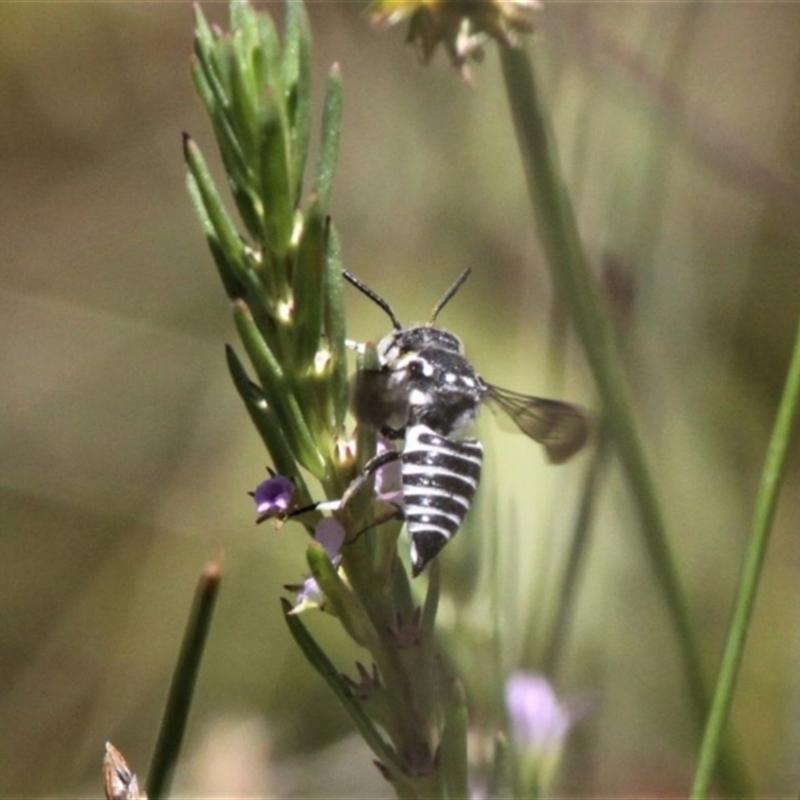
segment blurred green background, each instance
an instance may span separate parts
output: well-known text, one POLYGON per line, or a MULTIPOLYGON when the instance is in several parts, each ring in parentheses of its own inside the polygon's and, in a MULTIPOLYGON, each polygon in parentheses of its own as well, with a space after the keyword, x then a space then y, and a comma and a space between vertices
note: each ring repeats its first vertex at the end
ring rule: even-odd
MULTIPOLYGON (((190 131, 214 162, 213 138, 188 79, 193 17, 189 3, 5 3, 0 11, 0 460, 0 797, 100 796, 103 743, 111 739, 144 777, 198 572, 212 558, 222 561, 225 575, 175 790, 187 797, 391 797, 340 708, 295 649, 279 613, 280 585, 299 581, 304 570, 302 529, 255 527, 248 492, 263 478, 266 456, 226 375, 222 344, 236 340, 223 293, 185 191, 180 132, 190 131)), ((638 414, 710 670, 716 667, 766 444, 800 308, 800 8, 791 4, 552 3, 544 11, 536 48, 587 250, 614 298, 638 414)), ((440 321, 462 335, 479 371, 490 381, 522 391, 593 404, 592 386, 576 342, 568 342, 554 370, 546 347, 552 295, 535 235, 493 48, 468 88, 439 56, 429 70, 419 66, 400 29, 379 34, 366 23, 360 3, 310 2, 318 89, 331 62, 342 64, 346 118, 333 209, 348 268, 392 302, 402 321, 420 320, 463 267, 475 273, 440 321)), ((695 746, 672 631, 643 550, 625 488, 612 461, 606 470, 574 622, 556 681, 563 693, 591 695, 595 710, 575 732, 558 791, 580 797, 673 796, 687 790, 695 746)), ((485 634, 486 600, 466 566, 486 538, 499 541, 510 569, 505 578, 506 663, 529 663, 562 567, 587 459, 550 471, 536 446, 500 431, 488 413, 479 428, 488 450, 485 482, 472 523, 443 555, 451 596, 441 615, 463 654, 485 634)), ((732 720, 759 796, 794 797, 800 784, 798 462, 795 454, 784 492, 732 720)), ((387 326, 380 312, 351 291, 351 336, 375 339, 387 326)), ((313 631, 349 665, 334 624, 310 618, 313 631)), ((488 667, 472 656, 463 670, 487 694, 488 667)), ((210 20, 227 21, 224 3, 203 5, 210 20)))

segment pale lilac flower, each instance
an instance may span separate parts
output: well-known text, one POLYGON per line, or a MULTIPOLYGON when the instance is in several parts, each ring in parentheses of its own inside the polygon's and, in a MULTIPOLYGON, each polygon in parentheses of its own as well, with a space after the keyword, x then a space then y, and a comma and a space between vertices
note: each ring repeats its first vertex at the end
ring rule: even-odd
POLYGON ((542 796, 555 774, 567 735, 572 726, 587 710, 585 701, 573 702, 560 700, 549 682, 543 676, 524 672, 516 672, 510 676, 505 685, 505 703, 511 730, 511 737, 517 757, 523 788, 536 796, 542 796))
POLYGON ((271 518, 279 518, 285 516, 291 508, 294 502, 296 488, 294 482, 288 477, 275 474, 270 470, 270 478, 260 484, 251 495, 255 500, 257 517, 256 522, 260 523, 271 518))
POLYGON ((340 558, 340 549, 344 541, 346 533, 342 525, 335 518, 323 518, 317 525, 315 529, 314 539, 321 545, 333 563, 337 565, 340 558))
POLYGON ((298 614, 313 608, 322 609, 325 602, 325 595, 315 579, 313 577, 309 577, 300 585, 293 584, 284 586, 287 590, 296 591, 295 604, 288 613, 291 614, 298 614))
MULTIPOLYGON (((340 550, 345 538, 346 532, 342 525, 336 520, 332 518, 324 518, 316 525, 314 538, 324 549, 334 566, 338 568, 341 559, 340 550)), ((295 604, 289 613, 296 614, 313 608, 324 609, 326 598, 315 578, 308 576, 301 585, 289 585, 284 588, 297 592, 295 604)))
POLYGON ((470 783, 469 790, 469 800, 489 800, 489 796, 486 783, 479 781, 474 781, 470 783))
POLYGON ((505 685, 505 701, 514 742, 521 751, 532 751, 540 753, 560 748, 571 726, 575 720, 575 713, 568 704, 561 702, 556 695, 550 683, 542 676, 530 673, 518 672, 511 675, 505 685))

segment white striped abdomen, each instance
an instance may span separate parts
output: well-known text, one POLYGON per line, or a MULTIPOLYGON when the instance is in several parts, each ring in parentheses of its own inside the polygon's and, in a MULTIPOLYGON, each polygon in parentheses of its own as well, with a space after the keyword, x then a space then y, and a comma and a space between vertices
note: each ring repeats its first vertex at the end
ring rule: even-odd
POLYGON ((475 439, 451 440, 434 432, 431 428, 418 424, 407 428, 405 445, 401 455, 402 473, 402 488, 406 519, 411 541, 411 555, 414 576, 418 575, 454 535, 463 522, 472 502, 480 478, 483 453, 483 446, 475 439))

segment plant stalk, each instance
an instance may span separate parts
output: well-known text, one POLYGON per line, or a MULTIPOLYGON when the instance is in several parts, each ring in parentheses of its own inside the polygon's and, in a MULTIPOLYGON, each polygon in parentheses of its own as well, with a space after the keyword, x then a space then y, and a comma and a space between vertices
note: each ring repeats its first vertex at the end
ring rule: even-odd
POLYGON ((745 553, 729 631, 723 655, 712 704, 701 748, 691 795, 692 800, 703 800, 708 797, 720 748, 720 741, 729 715, 772 527, 777 507, 779 493, 785 472, 800 404, 800 327, 799 323, 792 357, 769 445, 758 491, 748 544, 745 553))

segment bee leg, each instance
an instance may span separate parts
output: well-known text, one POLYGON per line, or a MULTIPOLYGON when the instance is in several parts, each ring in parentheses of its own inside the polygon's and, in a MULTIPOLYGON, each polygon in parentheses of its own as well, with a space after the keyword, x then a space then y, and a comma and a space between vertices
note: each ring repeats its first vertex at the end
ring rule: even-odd
POLYGON ((380 469, 388 464, 400 459, 401 453, 392 449, 375 456, 366 463, 362 471, 351 483, 343 495, 340 501, 341 505, 336 508, 346 505, 349 500, 364 484, 370 478, 380 469))
MULTIPOLYGON (((341 500, 342 506, 380 469, 391 463, 400 460, 401 452, 390 450, 375 456, 367 462, 361 474, 354 479, 344 494, 341 500)), ((368 525, 356 533, 354 537, 348 540, 347 544, 352 543, 367 531, 393 519, 405 520, 405 513, 403 507, 387 501, 391 506, 391 510, 374 517, 368 525)))
POLYGON ((323 501, 310 504, 294 510, 285 515, 285 519, 289 519, 295 517, 314 511, 337 510, 342 507, 342 501, 341 500, 329 501, 323 501))
POLYGON ((345 543, 347 545, 351 544, 357 540, 362 534, 391 520, 405 520, 405 511, 400 507, 392 504, 394 509, 376 517, 365 527, 356 533, 352 538, 348 539, 345 543))
POLYGON ((340 499, 317 502, 292 511, 285 516, 290 518, 314 511, 335 511, 344 508, 356 492, 381 468, 388 464, 400 459, 401 454, 397 451, 389 450, 374 457, 367 462, 362 471, 351 483, 340 499))

